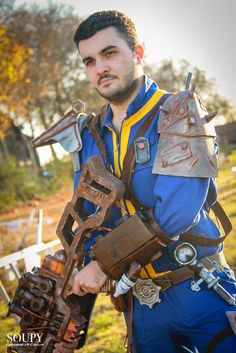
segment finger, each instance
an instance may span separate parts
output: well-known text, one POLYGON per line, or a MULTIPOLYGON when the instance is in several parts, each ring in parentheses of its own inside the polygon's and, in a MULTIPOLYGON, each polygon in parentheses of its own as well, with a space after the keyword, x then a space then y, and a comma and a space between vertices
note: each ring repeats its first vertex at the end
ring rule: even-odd
POLYGON ((55 350, 54 348, 53 353, 73 353, 76 348, 74 343, 64 342, 59 343, 55 344, 55 350))
POLYGON ((69 349, 75 349, 76 348, 76 344, 73 342, 61 342, 61 346, 64 348, 69 349))
POLYGON ((61 352, 62 353, 74 353, 74 352, 76 348, 74 343, 62 343, 62 345, 61 345, 63 348, 61 352))
POLYGON ((87 294, 82 288, 77 288, 76 292, 75 290, 74 293, 75 294, 79 296, 83 296, 87 294))
POLYGON ((99 293, 100 289, 101 288, 96 287, 98 286, 87 285, 85 286, 80 287, 80 291, 86 294, 91 293, 95 294, 99 293))
POLYGON ((73 283, 73 293, 79 296, 83 296, 87 294, 86 291, 85 287, 83 286, 82 288, 82 283, 76 281, 76 282, 73 283))
POLYGON ((87 293, 98 294, 100 290, 101 289, 91 287, 90 289, 89 287, 89 291, 88 289, 87 293))
POLYGON ((61 353, 60 344, 58 343, 54 345, 54 348, 53 353, 61 353))

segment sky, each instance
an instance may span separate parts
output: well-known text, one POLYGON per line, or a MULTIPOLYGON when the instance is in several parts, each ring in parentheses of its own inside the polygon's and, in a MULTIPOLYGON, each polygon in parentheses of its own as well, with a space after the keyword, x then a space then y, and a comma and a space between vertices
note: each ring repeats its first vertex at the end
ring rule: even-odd
MULTIPOLYGON (((74 13, 82 17, 86 17, 96 11, 102 10, 115 9, 124 13, 131 17, 135 22, 141 41, 144 43, 146 52, 146 61, 149 63, 159 63, 165 59, 171 59, 176 63, 182 59, 187 60, 193 66, 205 71, 208 78, 215 78, 217 92, 229 99, 236 107, 236 91, 235 87, 236 73, 235 65, 236 61, 236 0, 138 0, 56 0, 57 4, 71 5, 74 9, 74 13)), ((16 4, 31 4, 36 3, 41 6, 47 5, 47 0, 16 0, 16 4)))

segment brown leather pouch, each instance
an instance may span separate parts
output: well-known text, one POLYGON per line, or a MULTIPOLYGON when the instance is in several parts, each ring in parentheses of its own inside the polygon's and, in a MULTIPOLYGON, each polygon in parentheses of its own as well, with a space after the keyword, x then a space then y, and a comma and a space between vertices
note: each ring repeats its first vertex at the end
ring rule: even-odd
POLYGON ((118 279, 123 273, 125 273, 131 262, 136 261, 142 266, 146 264, 153 255, 167 245, 169 238, 159 229, 157 233, 157 227, 153 228, 148 221, 146 222, 142 220, 136 213, 126 221, 113 230, 104 237, 99 239, 92 248, 92 252, 95 259, 98 260, 102 267, 104 272, 106 273, 114 279, 118 279))

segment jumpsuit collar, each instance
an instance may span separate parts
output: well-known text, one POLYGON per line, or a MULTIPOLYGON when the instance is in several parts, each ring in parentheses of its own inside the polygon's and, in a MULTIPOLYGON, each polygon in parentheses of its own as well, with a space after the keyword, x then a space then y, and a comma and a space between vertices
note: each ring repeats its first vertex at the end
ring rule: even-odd
MULTIPOLYGON (((149 100, 156 90, 158 90, 158 85, 151 79, 144 75, 144 82, 135 98, 133 100, 129 105, 126 112, 126 117, 123 119, 126 120, 136 112, 149 100)), ((111 109, 110 104, 108 104, 108 108, 105 116, 102 122, 100 127, 102 131, 106 127, 114 128, 112 121, 113 115, 113 113, 111 109)))

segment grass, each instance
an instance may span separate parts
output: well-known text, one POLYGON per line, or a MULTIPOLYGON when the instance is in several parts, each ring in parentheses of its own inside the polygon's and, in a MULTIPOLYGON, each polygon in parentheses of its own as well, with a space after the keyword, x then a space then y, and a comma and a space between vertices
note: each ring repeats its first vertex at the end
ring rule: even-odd
MULTIPOLYGON (((115 311, 110 301, 109 297, 101 293, 98 297, 94 310, 89 330, 86 346, 78 351, 82 353, 119 353, 124 351, 124 343, 126 330, 124 323, 123 315, 115 311)), ((7 335, 12 333, 17 333, 19 330, 15 322, 14 318, 10 317, 6 318, 6 305, 1 301, 0 306, 0 353, 5 353, 7 344, 7 335)))
POLYGON ((116 312, 110 302, 109 296, 102 295, 98 296, 97 303, 96 303, 88 335, 88 340, 86 346, 79 352, 86 353, 99 353, 97 352, 106 353, 116 353, 124 351, 124 345, 125 335, 126 331, 124 323, 123 314, 116 312))
MULTIPOLYGON (((80 350, 81 353, 119 353, 124 351, 123 345, 126 331, 123 318, 123 315, 115 311, 108 297, 102 294, 98 298, 95 307, 90 327, 86 347, 80 350)), ((219 199, 222 203, 230 218, 233 225, 233 230, 225 242, 225 254, 229 264, 233 266, 236 270, 236 245, 235 247, 236 237, 236 178, 232 178, 231 168, 236 165, 236 150, 229 155, 227 162, 226 160, 221 168, 217 182, 219 189, 219 199), (228 197, 224 198, 227 193, 228 197)), ((16 333, 18 329, 13 318, 6 318, 6 306, 2 301, 0 304, 0 330, 1 334, 0 341, 0 353, 6 353, 6 337, 8 333, 16 333)))
POLYGON ((227 159, 220 170, 219 175, 217 181, 219 188, 219 199, 226 211, 232 223, 233 229, 228 237, 225 242, 225 252, 226 258, 229 264, 236 269, 236 245, 235 247, 236 239, 236 178, 232 176, 232 170, 231 172, 232 167, 236 166, 236 150, 233 150, 229 155, 227 159))

